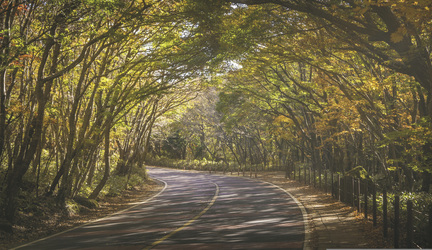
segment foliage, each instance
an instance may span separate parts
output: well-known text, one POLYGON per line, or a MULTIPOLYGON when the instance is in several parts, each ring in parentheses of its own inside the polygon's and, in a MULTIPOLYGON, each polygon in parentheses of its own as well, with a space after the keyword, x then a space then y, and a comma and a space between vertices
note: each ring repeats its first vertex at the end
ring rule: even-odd
MULTIPOLYGON (((181 160, 190 168, 252 170, 303 164, 313 168, 368 177, 401 192, 428 191, 432 182, 431 97, 432 68, 430 46, 432 27, 430 1, 294 1, 258 0, 204 1, 193 0, 171 1, 119 1, 89 0, 27 1, 20 3, 11 0, 2 2, 0 9, 1 24, 0 45, 0 129, 1 215, 12 222, 20 204, 20 194, 30 197, 55 196, 57 201, 63 204, 80 194, 96 200, 100 193, 114 195, 146 179, 142 169, 147 160, 168 157, 181 160)), ((172 161, 160 160, 164 164, 173 165, 172 161)))
POLYGON ((358 166, 350 170, 345 174, 348 176, 353 177, 358 179, 359 178, 363 180, 368 179, 369 179, 369 177, 367 172, 362 166, 358 166))
MULTIPOLYGON (((400 198, 400 231, 402 234, 406 231, 405 227, 407 224, 407 202, 412 200, 413 204, 413 226, 415 231, 415 235, 414 242, 420 246, 426 246, 428 237, 427 235, 429 224, 429 212, 432 207, 432 198, 431 194, 422 192, 403 192, 398 194, 392 193, 388 193, 387 197, 388 201, 388 218, 390 225, 388 226, 393 227, 395 220, 394 213, 391 211, 394 211, 394 205, 395 195, 398 195, 400 198)), ((384 214, 383 213, 383 195, 379 195, 377 198, 377 210, 380 215, 384 214)))
POLYGON ((372 178, 381 184, 401 191, 428 190, 430 185, 430 161, 431 145, 429 136, 430 126, 430 77, 425 76, 423 72, 432 72, 430 65, 431 57, 425 45, 430 39, 430 4, 425 1, 419 2, 381 1, 375 2, 353 1, 325 1, 321 2, 236 0, 229 6, 212 1, 195 7, 202 13, 193 17, 197 24, 196 29, 219 30, 217 36, 208 36, 213 44, 217 44, 217 58, 222 59, 225 72, 216 75, 218 99, 191 107, 175 125, 175 131, 181 133, 188 147, 186 159, 201 159, 205 148, 207 159, 238 163, 238 167, 259 164, 274 166, 308 162, 313 168, 372 178), (207 26, 210 19, 221 21, 212 26, 207 26))
MULTIPOLYGON (((179 169, 192 170, 216 171, 222 171, 227 170, 227 166, 223 163, 214 161, 209 161, 205 159, 201 160, 182 160, 166 158, 160 158, 156 159, 150 159, 148 163, 150 165, 164 167, 179 169)), ((231 164, 229 165, 235 166, 235 164, 231 164)))
POLYGON ((17 5, 15 1, 2 1, 0 14, 2 19, 0 80, 0 170, 3 175, 1 189, 2 210, 0 216, 13 221, 20 204, 17 197, 21 194, 25 179, 30 179, 35 191, 24 194, 29 196, 54 195, 59 203, 65 203, 79 194, 95 199, 108 183, 112 184, 111 193, 118 193, 123 189, 142 182, 147 177, 142 173, 134 173, 134 168, 142 168, 149 149, 150 139, 155 122, 165 113, 190 99, 191 93, 199 83, 195 77, 200 75, 203 61, 198 61, 202 51, 190 57, 189 51, 197 46, 197 40, 184 43, 178 40, 188 29, 181 24, 188 22, 179 16, 185 4, 177 5, 170 1, 64 1, 27 1, 17 5))

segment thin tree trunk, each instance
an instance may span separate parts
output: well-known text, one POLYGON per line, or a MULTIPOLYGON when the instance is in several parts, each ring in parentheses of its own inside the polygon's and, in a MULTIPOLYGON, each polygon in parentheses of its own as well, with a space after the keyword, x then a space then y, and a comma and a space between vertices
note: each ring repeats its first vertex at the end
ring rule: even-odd
MULTIPOLYGON (((110 163, 109 159, 110 151, 110 134, 111 126, 110 122, 107 122, 104 133, 105 144, 104 149, 105 150, 104 155, 104 161, 105 165, 103 178, 102 178, 100 182, 97 186, 89 196, 88 198, 91 199, 95 199, 106 184, 107 181, 109 177, 110 171, 110 163)), ((110 119, 112 118, 107 118, 110 119)))

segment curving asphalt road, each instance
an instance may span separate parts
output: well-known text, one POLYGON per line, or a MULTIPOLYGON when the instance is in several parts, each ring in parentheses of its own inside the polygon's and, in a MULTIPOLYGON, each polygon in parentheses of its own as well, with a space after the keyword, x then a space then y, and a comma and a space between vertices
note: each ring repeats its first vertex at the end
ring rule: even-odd
POLYGON ((291 196, 272 184, 244 178, 203 174, 195 172, 156 168, 149 168, 149 173, 152 177, 164 182, 165 186, 164 190, 152 199, 137 205, 130 209, 122 212, 79 227, 17 248, 18 249, 185 249, 191 250, 196 249, 304 249, 306 223, 304 211, 291 196))

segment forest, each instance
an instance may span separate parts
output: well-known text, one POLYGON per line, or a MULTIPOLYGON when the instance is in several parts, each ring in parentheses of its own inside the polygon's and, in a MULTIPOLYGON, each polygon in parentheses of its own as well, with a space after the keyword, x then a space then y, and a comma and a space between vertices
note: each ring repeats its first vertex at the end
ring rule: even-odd
POLYGON ((360 171, 381 188, 414 195, 429 195, 432 178, 432 5, 431 0, 230 0, 162 0, 2 0, 0 4, 0 47, 0 217, 13 223, 21 211, 27 209, 32 200, 50 197, 60 206, 65 206, 78 196, 93 200, 106 195, 116 195, 123 190, 146 181, 146 165, 211 165, 216 168, 234 171, 284 169, 291 171, 295 165, 322 171, 326 170, 343 175, 353 170, 360 171))

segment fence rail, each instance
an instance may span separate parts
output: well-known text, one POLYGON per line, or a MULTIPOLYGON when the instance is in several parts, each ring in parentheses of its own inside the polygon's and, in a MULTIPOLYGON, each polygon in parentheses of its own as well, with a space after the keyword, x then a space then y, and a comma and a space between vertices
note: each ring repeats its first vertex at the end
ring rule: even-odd
POLYGON ((293 166, 290 170, 287 171, 286 177, 317 188, 331 194, 334 198, 351 206, 357 209, 358 212, 363 214, 366 220, 372 220, 374 227, 381 226, 384 238, 392 238, 394 248, 432 248, 432 206, 426 211, 417 206, 413 200, 401 200, 400 196, 390 193, 385 190, 378 191, 377 187, 371 180, 356 178, 349 176, 345 176, 325 170, 314 170, 308 167, 293 166))

